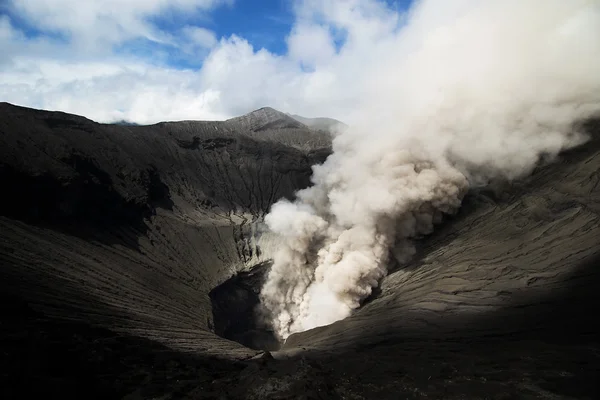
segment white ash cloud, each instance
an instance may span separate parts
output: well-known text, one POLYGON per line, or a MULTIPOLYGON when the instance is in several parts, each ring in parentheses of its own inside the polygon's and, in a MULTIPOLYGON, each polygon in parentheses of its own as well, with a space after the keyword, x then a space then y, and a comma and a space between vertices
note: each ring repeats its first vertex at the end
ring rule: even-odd
MULTIPOLYGON (((351 128, 334 138, 333 153, 323 165, 314 167, 313 186, 298 193, 295 202, 281 201, 274 205, 266 221, 271 230, 284 238, 284 244, 274 258, 274 264, 261 294, 262 302, 278 334, 283 337, 345 318, 368 296, 386 274, 391 252, 400 262, 408 261, 415 251, 411 240, 431 232, 443 215, 456 212, 470 184, 498 176, 511 179, 530 173, 541 156, 552 156, 563 150, 583 143, 585 138, 573 130, 573 123, 600 111, 600 2, 589 0, 522 0, 484 1, 466 0, 442 2, 430 0, 417 3, 408 16, 403 27, 391 34, 375 38, 377 61, 370 64, 369 78, 360 81, 363 98, 350 123, 351 128)), ((325 1, 323 15, 344 16, 335 3, 325 1)))

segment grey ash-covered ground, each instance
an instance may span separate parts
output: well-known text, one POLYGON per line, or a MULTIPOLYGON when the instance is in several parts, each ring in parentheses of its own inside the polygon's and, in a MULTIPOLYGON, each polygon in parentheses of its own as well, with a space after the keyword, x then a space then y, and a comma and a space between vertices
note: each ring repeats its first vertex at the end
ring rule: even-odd
POLYGON ((594 399, 600 397, 596 377, 600 375, 600 339, 595 321, 599 314, 600 270, 600 130, 597 123, 588 123, 593 141, 536 170, 529 179, 470 193, 458 215, 420 243, 418 256, 410 266, 397 269, 382 281, 381 289, 347 320, 291 336, 280 350, 264 354, 260 349, 278 347, 270 332, 251 318, 259 287, 277 240, 266 232, 262 219, 274 201, 308 185, 312 165, 323 161, 330 152, 329 137, 274 109, 265 109, 225 122, 172 122, 147 126, 99 124, 79 116, 28 109, 4 103, 0 105, 0 310, 0 398, 26 397, 160 399, 196 398, 223 399, 400 399, 404 398, 463 399, 594 399))

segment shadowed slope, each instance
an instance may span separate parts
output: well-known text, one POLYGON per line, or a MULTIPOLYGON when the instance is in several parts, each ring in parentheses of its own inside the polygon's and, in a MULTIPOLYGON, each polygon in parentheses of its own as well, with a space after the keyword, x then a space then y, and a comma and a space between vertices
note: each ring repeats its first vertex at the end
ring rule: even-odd
MULTIPOLYGON (((63 397, 150 398, 294 398, 320 399, 343 398, 597 398, 594 376, 598 373, 600 349, 597 330, 591 322, 598 313, 598 279, 600 190, 599 186, 600 148, 597 140, 562 156, 557 163, 538 169, 532 177, 496 193, 472 193, 460 214, 422 242, 417 259, 384 279, 380 293, 345 321, 291 336, 282 350, 258 359, 249 359, 258 352, 217 336, 213 331, 231 328, 232 322, 252 326, 233 307, 236 293, 256 290, 254 270, 215 288, 236 272, 268 260, 278 241, 266 232, 261 220, 272 202, 309 183, 310 165, 323 160, 330 150, 285 144, 288 127, 252 132, 230 122, 175 122, 146 126, 101 125, 80 117, 0 104, 0 175, 4 193, 0 201, 0 289, 2 293, 2 362, 0 375, 7 398, 22 397, 40 388, 63 397), (214 289, 226 294, 212 305, 209 293, 214 289), (225 311, 224 320, 213 321, 214 306, 225 311), (57 358, 65 359, 70 368, 58 369, 57 358)), ((250 118, 268 124, 271 111, 250 118)), ((305 128, 293 128, 308 138, 315 134, 305 128)))
POLYGON ((228 123, 173 123, 136 127, 97 124, 84 118, 67 114, 38 111, 0 104, 0 177, 6 194, 0 197, 0 255, 2 263, 2 291, 24 298, 35 308, 52 315, 90 322, 155 339, 177 348, 203 349, 220 354, 224 348, 243 348, 231 342, 220 340, 213 344, 212 315, 208 291, 236 271, 253 265, 268 256, 270 240, 264 238, 264 250, 258 244, 262 217, 272 202, 308 184, 311 165, 322 160, 328 151, 303 152, 280 143, 258 142, 243 134, 237 134, 228 123))

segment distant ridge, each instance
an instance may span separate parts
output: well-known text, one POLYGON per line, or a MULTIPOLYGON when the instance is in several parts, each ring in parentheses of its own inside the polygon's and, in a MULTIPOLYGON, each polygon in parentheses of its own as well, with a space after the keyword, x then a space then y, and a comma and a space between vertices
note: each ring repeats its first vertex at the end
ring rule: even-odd
POLYGON ((126 126, 140 126, 140 124, 133 122, 132 122, 125 120, 121 120, 119 121, 113 122, 111 123, 115 125, 126 126))
POLYGON ((242 116, 233 118, 223 122, 234 130, 259 140, 266 140, 283 143, 304 150, 326 148, 330 147, 332 138, 329 130, 321 130, 310 127, 297 120, 290 115, 279 111, 270 107, 263 107, 242 116))
POLYGON ((339 132, 341 130, 345 130, 348 126, 344 123, 338 120, 331 118, 321 117, 313 118, 309 118, 294 114, 289 114, 292 118, 312 129, 318 130, 322 130, 327 131, 333 133, 339 132))
POLYGON ((257 132, 274 129, 307 129, 331 133, 335 133, 345 130, 348 126, 344 123, 336 119, 324 117, 310 118, 305 117, 295 114, 284 113, 271 107, 263 107, 242 116, 229 119, 227 122, 233 123, 241 129, 253 132, 257 132))

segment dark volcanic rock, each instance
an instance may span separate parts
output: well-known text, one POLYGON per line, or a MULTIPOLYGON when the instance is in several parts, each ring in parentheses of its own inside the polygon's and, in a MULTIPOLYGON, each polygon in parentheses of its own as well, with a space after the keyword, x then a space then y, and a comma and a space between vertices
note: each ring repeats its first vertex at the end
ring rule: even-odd
MULTIPOLYGON (((289 337, 282 350, 264 354, 218 335, 261 349, 276 348, 271 335, 256 321, 253 311, 269 257, 278 242, 265 231, 261 219, 274 201, 308 185, 312 164, 323 161, 329 152, 329 139, 275 110, 265 108, 240 119, 222 122, 183 121, 144 126, 98 124, 79 116, 20 108, 2 102, 0 106, 0 176, 3 190, 0 202, 0 397, 5 398, 43 397, 80 398, 336 399, 401 398, 497 399, 506 398, 599 398, 596 380, 600 363, 600 339, 594 321, 599 308, 600 206, 600 146, 597 138, 513 185, 500 185, 470 194, 461 212, 420 244, 419 253, 411 265, 399 267, 382 282, 381 290, 347 320, 289 337)), ((598 123, 587 126, 598 135, 598 123)))
POLYGON ((223 337, 237 342, 255 350, 276 350, 280 349, 280 343, 272 330, 266 324, 259 311, 260 300, 259 295, 271 263, 263 263, 254 267, 249 271, 243 271, 212 290, 209 294, 211 298, 215 333, 223 337))
POLYGON ((268 257, 268 240, 261 239, 262 217, 274 201, 282 197, 291 197, 298 188, 308 185, 313 164, 323 161, 329 152, 327 147, 303 151, 279 141, 258 140, 235 130, 233 124, 206 122, 165 123, 149 126, 129 126, 98 124, 85 118, 61 113, 33 110, 2 103, 0 107, 0 176, 4 190, 0 200, 0 288, 5 295, 20 299, 48 317, 105 327, 119 334, 141 336, 179 350, 243 357, 255 353, 233 342, 223 340, 213 333, 212 308, 208 292, 239 270, 250 267, 268 257), (267 249, 260 248, 260 240, 266 241, 267 249))

